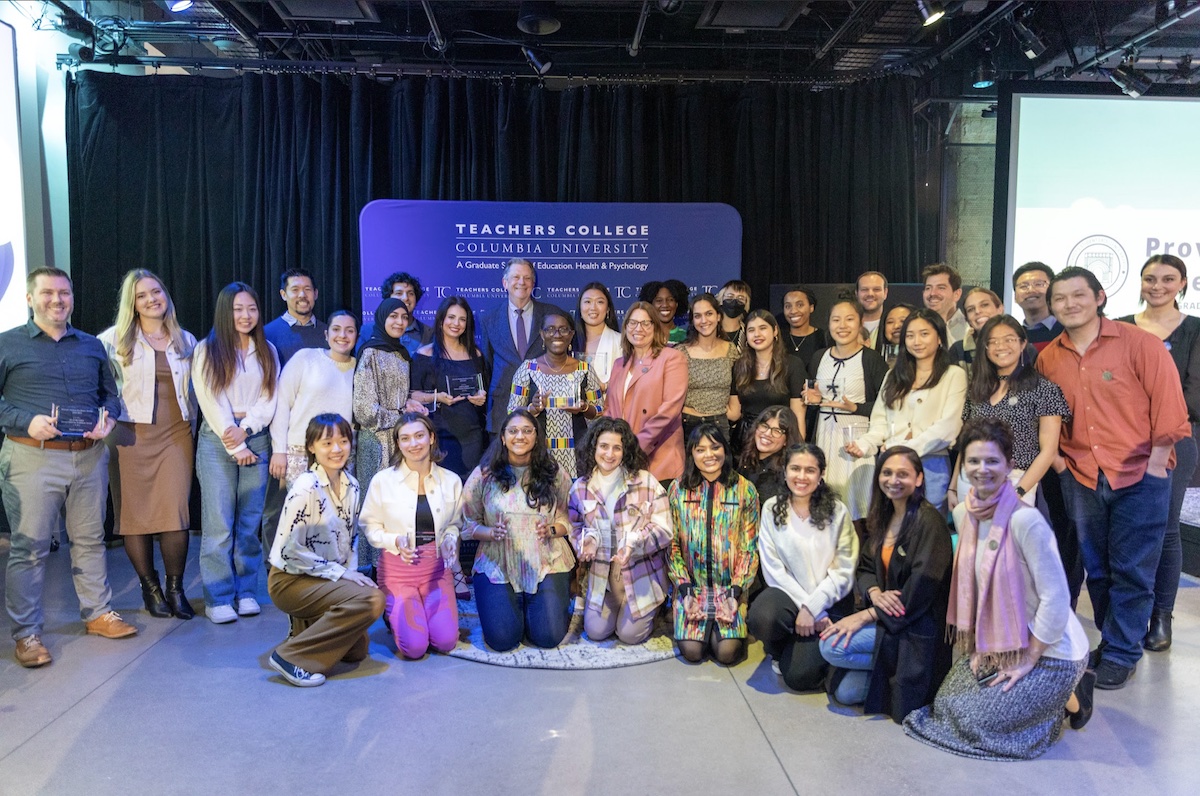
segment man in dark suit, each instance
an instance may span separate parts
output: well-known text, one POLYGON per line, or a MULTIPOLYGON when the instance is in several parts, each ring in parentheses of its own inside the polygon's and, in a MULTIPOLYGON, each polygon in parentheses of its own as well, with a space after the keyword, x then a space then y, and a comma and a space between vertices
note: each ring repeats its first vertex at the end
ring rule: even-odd
POLYGON ((492 375, 488 393, 487 430, 493 432, 499 428, 507 413, 507 408, 514 373, 522 361, 540 356, 544 351, 540 330, 546 312, 554 305, 533 300, 533 291, 536 285, 536 273, 533 265, 528 259, 514 258, 507 262, 502 283, 508 294, 508 300, 487 312, 480 324, 480 346, 485 362, 490 365, 492 375))

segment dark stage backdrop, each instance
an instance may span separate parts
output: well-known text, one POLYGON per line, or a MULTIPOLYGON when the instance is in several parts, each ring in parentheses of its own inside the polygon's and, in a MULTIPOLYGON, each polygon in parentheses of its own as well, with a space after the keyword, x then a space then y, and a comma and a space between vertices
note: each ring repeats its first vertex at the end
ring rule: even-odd
POLYGON ((76 285, 76 324, 94 333, 111 324, 120 277, 129 268, 148 267, 165 278, 184 326, 201 335, 208 331, 217 290, 237 278, 260 290, 266 317, 283 312, 275 278, 284 268, 303 267, 316 274, 321 316, 340 306, 360 310, 357 216, 367 201, 380 198, 576 202, 727 202, 743 219, 743 276, 754 288, 756 305, 765 305, 772 282, 843 282, 870 268, 901 282, 917 280, 911 80, 897 77, 818 93, 796 86, 746 85, 583 86, 555 93, 531 81, 407 77, 385 85, 360 76, 245 75, 230 79, 177 76, 133 77, 87 70, 68 78, 67 123, 72 269, 76 285))

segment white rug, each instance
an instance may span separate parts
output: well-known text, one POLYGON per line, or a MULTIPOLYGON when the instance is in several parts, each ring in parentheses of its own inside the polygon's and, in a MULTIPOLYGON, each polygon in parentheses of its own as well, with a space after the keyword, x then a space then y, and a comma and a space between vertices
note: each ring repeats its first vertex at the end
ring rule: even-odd
POLYGON ((460 641, 450 655, 458 658, 505 667, 547 669, 599 669, 624 667, 675 658, 675 652, 670 623, 664 614, 660 614, 651 637, 644 644, 630 646, 617 641, 615 637, 601 642, 593 642, 582 631, 582 608, 573 615, 567 636, 559 647, 552 649, 543 649, 522 644, 510 652, 496 652, 487 647, 484 643, 475 603, 471 601, 459 601, 460 641))

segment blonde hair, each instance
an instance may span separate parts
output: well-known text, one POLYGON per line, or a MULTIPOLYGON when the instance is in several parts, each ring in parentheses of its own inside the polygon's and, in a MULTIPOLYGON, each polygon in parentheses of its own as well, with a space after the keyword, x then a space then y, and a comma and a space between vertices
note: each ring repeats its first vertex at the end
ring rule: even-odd
POLYGON ((154 273, 146 269, 133 269, 126 273, 120 286, 116 319, 114 323, 114 338, 116 353, 121 362, 126 366, 131 364, 133 350, 139 328, 139 316, 135 308, 137 283, 143 279, 153 279, 162 290, 166 304, 166 310, 163 321, 164 327, 171 339, 171 345, 182 360, 190 357, 192 351, 184 337, 182 328, 178 322, 174 304, 162 280, 154 273))

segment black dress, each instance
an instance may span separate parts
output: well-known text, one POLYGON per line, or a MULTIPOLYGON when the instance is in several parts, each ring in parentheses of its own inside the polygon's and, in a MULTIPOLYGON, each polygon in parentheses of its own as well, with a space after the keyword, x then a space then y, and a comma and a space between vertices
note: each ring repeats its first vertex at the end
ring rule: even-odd
MULTIPOLYGON (((479 463, 484 449, 485 409, 465 400, 449 406, 440 404, 428 415, 437 432, 440 446, 446 456, 440 464, 464 480, 479 463)), ((435 389, 442 393, 447 392, 447 378, 480 376, 484 385, 489 383, 483 371, 483 363, 470 360, 435 359, 430 356, 419 354, 413 358, 411 383, 413 390, 432 393, 435 389)))
POLYGON ((875 653, 864 710, 868 714, 886 714, 899 724, 909 712, 931 703, 951 665, 952 651, 945 634, 953 554, 950 532, 942 515, 926 501, 919 509, 912 525, 894 549, 885 578, 881 551, 862 550, 857 571, 857 587, 864 596, 873 585, 884 591, 899 590, 906 613, 900 617, 891 617, 878 610, 875 653))

